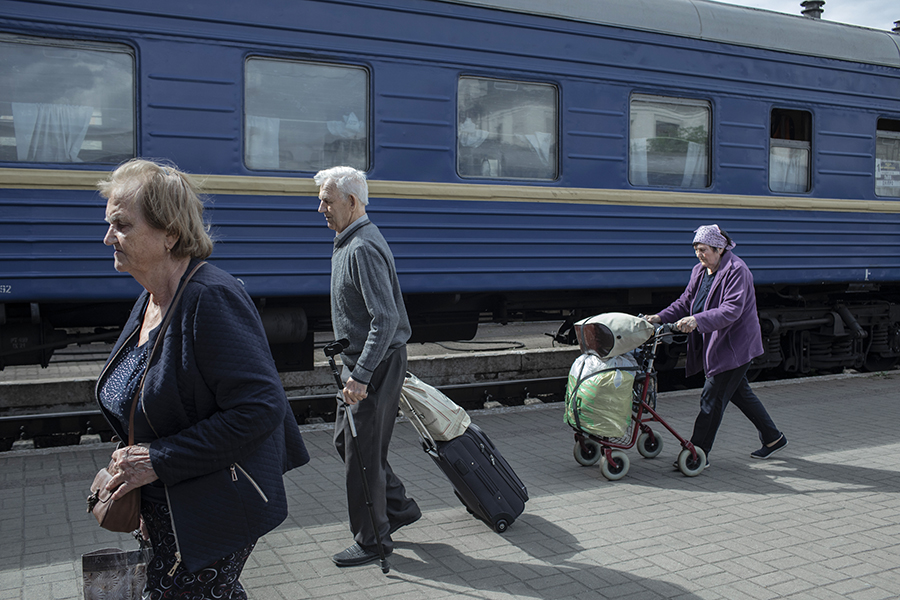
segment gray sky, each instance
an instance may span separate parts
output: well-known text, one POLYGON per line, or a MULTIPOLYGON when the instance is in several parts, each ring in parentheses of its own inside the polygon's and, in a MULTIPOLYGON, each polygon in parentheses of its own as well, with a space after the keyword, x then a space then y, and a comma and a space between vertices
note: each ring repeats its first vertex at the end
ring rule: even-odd
MULTIPOLYGON (((822 19, 838 22, 891 31, 894 21, 900 20, 900 0, 826 0, 822 19)), ((776 11, 800 16, 802 10, 801 0, 713 0, 724 3, 776 11)))

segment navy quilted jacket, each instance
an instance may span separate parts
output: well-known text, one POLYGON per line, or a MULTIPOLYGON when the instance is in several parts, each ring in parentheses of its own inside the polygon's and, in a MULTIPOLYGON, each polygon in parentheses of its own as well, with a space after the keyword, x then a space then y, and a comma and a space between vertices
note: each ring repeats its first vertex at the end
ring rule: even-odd
MULTIPOLYGON (((188 283, 148 371, 141 406, 158 439, 150 445, 150 457, 156 473, 165 486, 184 567, 193 572, 230 553, 243 548, 280 524, 288 515, 283 473, 310 460, 296 422, 289 408, 257 310, 242 286, 230 275, 211 264, 203 265, 188 283)), ((126 339, 140 327, 148 292, 139 297, 112 353, 111 360, 126 339)), ((115 428, 117 419, 107 417, 115 428)), ((192 261, 188 273, 198 261, 192 261)))

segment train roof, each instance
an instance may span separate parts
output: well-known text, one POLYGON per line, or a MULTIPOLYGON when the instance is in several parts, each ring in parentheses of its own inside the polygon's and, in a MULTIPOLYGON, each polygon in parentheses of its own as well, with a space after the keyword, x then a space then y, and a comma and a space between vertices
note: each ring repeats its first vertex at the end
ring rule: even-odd
POLYGON ((730 5, 707 0, 441 0, 445 2, 475 6, 667 34, 716 42, 871 64, 900 67, 900 36, 890 32, 766 10, 730 5))

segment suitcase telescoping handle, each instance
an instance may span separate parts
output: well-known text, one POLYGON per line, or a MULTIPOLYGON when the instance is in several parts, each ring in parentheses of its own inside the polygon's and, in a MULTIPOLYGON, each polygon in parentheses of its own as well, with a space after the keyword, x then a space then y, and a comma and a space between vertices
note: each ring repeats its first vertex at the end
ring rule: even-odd
POLYGON ((419 425, 412 424, 419 435, 423 450, 434 458, 438 458, 437 444, 411 403, 401 394, 400 400, 406 407, 404 411, 411 423, 414 418, 419 425))
POLYGON ((390 569, 387 562, 380 534, 376 522, 373 503, 367 477, 366 469, 357 436, 354 417, 350 407, 344 402, 343 393, 344 385, 334 357, 342 352, 349 344, 349 339, 343 338, 325 346, 324 353, 328 360, 338 389, 339 401, 345 404, 345 412, 359 465, 366 502, 372 527, 374 531, 380 560, 381 569, 384 574, 388 574, 390 569))

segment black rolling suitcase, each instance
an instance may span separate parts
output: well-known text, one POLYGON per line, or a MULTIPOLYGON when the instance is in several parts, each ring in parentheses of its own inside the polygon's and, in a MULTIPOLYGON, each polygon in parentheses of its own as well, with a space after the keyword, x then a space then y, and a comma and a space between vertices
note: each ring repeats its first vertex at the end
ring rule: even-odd
POLYGON ((450 441, 436 443, 436 449, 429 450, 429 455, 449 479, 457 496, 472 514, 483 521, 500 534, 523 512, 528 496, 525 486, 485 433, 474 424, 470 424, 464 434, 450 441))
POLYGON ((525 486, 485 433, 470 421, 464 411, 436 389, 409 374, 401 398, 401 408, 420 436, 423 447, 450 481, 457 496, 470 512, 501 534, 523 512, 528 496, 525 486))

